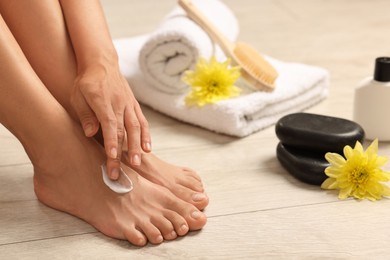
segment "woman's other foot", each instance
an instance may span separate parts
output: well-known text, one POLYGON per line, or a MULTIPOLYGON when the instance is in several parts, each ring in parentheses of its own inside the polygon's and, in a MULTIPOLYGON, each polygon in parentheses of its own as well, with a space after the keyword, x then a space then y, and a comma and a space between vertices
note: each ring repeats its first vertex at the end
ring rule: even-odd
POLYGON ((168 189, 179 198, 197 207, 198 209, 202 210, 209 204, 209 199, 205 192, 201 179, 197 173, 191 169, 184 167, 175 166, 160 159, 152 153, 143 153, 142 156, 141 165, 137 167, 132 166, 133 169, 142 176, 152 182, 165 187, 168 189))

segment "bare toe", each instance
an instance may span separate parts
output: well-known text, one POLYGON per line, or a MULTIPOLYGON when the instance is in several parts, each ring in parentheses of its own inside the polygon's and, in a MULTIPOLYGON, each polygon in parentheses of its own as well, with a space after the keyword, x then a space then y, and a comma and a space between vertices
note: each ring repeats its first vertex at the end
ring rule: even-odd
POLYGON ((131 244, 141 247, 146 245, 148 241, 146 237, 140 231, 133 227, 132 228, 124 231, 124 238, 128 240, 131 244))
POLYGON ((133 169, 145 178, 152 182, 167 188, 177 197, 195 206, 200 210, 202 210, 209 204, 209 199, 204 192, 204 188, 201 179, 197 173, 191 169, 186 167, 179 167, 168 163, 151 154, 142 154, 142 164, 139 166, 133 169))
POLYGON ((189 218, 186 219, 191 231, 200 230, 206 224, 207 220, 206 216, 203 212, 194 209, 191 213, 189 218))
POLYGON ((140 229, 148 239, 149 242, 153 244, 159 244, 163 242, 163 237, 159 229, 151 223, 152 222, 147 220, 139 224, 139 227, 140 229))
MULTIPOLYGON (((177 236, 177 234, 171 221, 165 217, 166 213, 165 215, 164 213, 164 217, 160 217, 153 220, 153 218, 151 221, 160 231, 162 235, 165 240, 172 240, 176 238, 177 236)), ((178 213, 174 212, 172 213, 178 215, 176 214, 178 213)))
POLYGON ((206 194, 202 192, 198 192, 181 185, 177 185, 175 190, 173 193, 178 197, 187 202, 193 204, 197 209, 202 210, 207 206, 209 202, 209 198, 206 194))
POLYGON ((184 218, 175 212, 173 211, 166 211, 165 213, 165 217, 170 220, 174 228, 175 232, 178 236, 183 236, 187 234, 189 230, 188 224, 184 218))

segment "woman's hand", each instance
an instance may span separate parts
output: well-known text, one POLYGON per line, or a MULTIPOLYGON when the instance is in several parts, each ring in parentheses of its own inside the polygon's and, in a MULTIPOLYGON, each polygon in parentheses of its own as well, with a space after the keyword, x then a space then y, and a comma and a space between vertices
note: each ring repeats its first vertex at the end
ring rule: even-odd
POLYGON ((109 65, 96 64, 89 66, 83 71, 79 71, 79 75, 76 79, 72 93, 71 102, 80 120, 86 136, 90 137, 94 135, 98 132, 100 122, 104 140, 104 145, 107 156, 107 167, 110 179, 118 179, 123 142, 127 138, 128 155, 130 164, 136 166, 141 164, 141 152, 151 152, 151 141, 148 124, 127 82, 120 72, 116 62, 109 65))
POLYGON ((101 4, 98 0, 83 1, 77 0, 60 0, 63 13, 76 58, 77 66, 77 76, 72 93, 71 102, 81 122, 84 131, 87 136, 92 136, 98 132, 100 124, 104 140, 104 145, 107 156, 107 169, 110 177, 115 180, 119 174, 123 140, 127 137, 128 152, 130 164, 138 166, 141 162, 141 151, 151 152, 151 145, 148 124, 127 82, 120 73, 117 54, 110 35, 101 4))

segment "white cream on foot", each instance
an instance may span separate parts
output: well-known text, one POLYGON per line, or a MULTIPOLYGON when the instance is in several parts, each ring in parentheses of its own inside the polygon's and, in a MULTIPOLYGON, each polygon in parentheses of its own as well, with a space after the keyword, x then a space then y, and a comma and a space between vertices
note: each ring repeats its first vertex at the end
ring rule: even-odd
POLYGON ((121 194, 130 192, 133 188, 133 184, 131 180, 123 170, 124 169, 120 168, 119 175, 118 179, 114 181, 109 178, 107 173, 107 169, 105 164, 101 165, 103 180, 106 185, 112 190, 117 193, 121 194))

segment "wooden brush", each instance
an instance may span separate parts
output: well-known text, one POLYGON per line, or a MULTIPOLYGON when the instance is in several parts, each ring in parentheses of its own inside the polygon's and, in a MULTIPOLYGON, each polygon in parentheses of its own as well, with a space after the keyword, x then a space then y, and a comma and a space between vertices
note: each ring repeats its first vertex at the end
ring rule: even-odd
POLYGON ((257 90, 268 91, 273 91, 275 87, 274 83, 278 75, 278 74, 274 67, 264 59, 264 57, 257 52, 254 48, 247 44, 241 42, 237 43, 233 43, 217 30, 213 24, 188 0, 179 0, 179 5, 186 11, 187 15, 209 34, 212 39, 218 44, 227 56, 231 58, 233 63, 241 67, 241 75, 247 82, 257 90))

